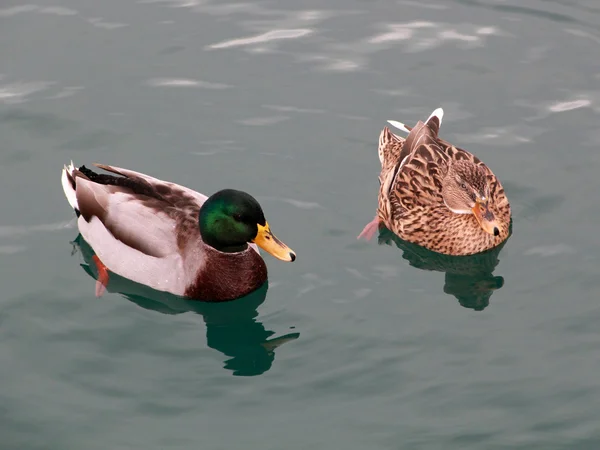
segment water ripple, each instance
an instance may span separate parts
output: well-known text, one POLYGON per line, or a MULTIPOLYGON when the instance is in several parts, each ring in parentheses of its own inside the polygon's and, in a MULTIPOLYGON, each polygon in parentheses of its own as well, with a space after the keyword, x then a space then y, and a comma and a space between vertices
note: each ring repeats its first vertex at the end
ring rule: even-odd
POLYGON ((111 22, 107 22, 105 21, 101 18, 90 18, 86 20, 95 27, 104 29, 108 30, 112 30, 120 28, 126 27, 129 25, 124 23, 111 22))
POLYGON ((168 4, 169 7, 176 8, 191 8, 199 5, 201 1, 197 0, 138 0, 138 4, 168 4))
POLYGON ((69 8, 57 6, 50 6, 52 7, 47 7, 39 8, 38 10, 40 13, 47 14, 63 16, 68 16, 77 15, 78 13, 77 11, 69 8))
POLYGON ((441 46, 445 42, 456 42, 463 43, 470 47, 483 45, 483 41, 486 36, 498 35, 501 34, 496 27, 486 26, 468 25, 464 31, 459 31, 456 26, 426 21, 416 21, 405 23, 394 23, 386 24, 387 31, 367 38, 366 42, 375 45, 387 44, 399 41, 408 41, 407 51, 412 52, 417 52, 441 46))
POLYGON ((312 33, 312 29, 284 29, 280 30, 272 30, 259 35, 225 41, 210 45, 206 48, 211 49, 219 49, 243 46, 285 39, 293 39, 302 37, 312 33))
POLYGON ((27 97, 32 94, 46 89, 54 83, 43 81, 35 81, 33 82, 18 82, 6 84, 0 87, 0 103, 11 104, 16 104, 25 102, 27 97))
POLYGON ((53 6, 41 7, 37 5, 28 4, 30 5, 24 5, 11 7, 0 9, 0 17, 8 17, 23 13, 34 12, 45 14, 64 16, 71 16, 79 14, 77 11, 69 8, 58 6, 53 6))
POLYGON ((274 105, 261 105, 263 108, 268 109, 284 112, 308 113, 311 114, 321 114, 326 111, 319 109, 315 109, 299 108, 294 106, 274 105))
POLYGON ((14 238, 26 236, 33 233, 61 231, 70 228, 74 228, 74 220, 70 220, 68 221, 64 221, 46 224, 31 225, 3 226, 0 225, 0 237, 7 237, 14 238))
POLYGON ((561 112, 568 111, 580 108, 589 106, 591 105, 591 101, 587 99, 581 99, 577 100, 569 101, 557 103, 548 107, 551 112, 561 112))
POLYGON ((209 89, 227 89, 233 87, 228 84, 208 82, 204 81, 195 79, 177 78, 153 78, 146 82, 149 86, 158 87, 195 87, 209 89))
POLYGON ((267 117, 256 117, 240 120, 237 122, 243 125, 252 126, 262 126, 273 125, 291 119, 287 116, 269 116, 267 117))
POLYGON ((398 4, 414 7, 429 9, 440 10, 444 10, 448 9, 448 5, 436 4, 428 3, 413 1, 399 1, 398 4))
POLYGON ((553 245, 537 246, 529 249, 524 252, 525 255, 535 255, 543 257, 555 256, 561 254, 570 254, 575 253, 575 249, 567 244, 555 244, 553 245))
POLYGON ((546 129, 537 128, 528 126, 521 124, 504 127, 486 127, 481 129, 474 133, 455 133, 456 139, 466 144, 492 144, 498 146, 512 147, 520 144, 532 142, 535 137, 544 133, 546 129))

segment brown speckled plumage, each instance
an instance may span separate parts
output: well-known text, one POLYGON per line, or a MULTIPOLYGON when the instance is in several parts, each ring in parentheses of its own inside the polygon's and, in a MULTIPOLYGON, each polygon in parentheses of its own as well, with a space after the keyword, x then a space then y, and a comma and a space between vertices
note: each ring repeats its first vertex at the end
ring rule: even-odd
POLYGON ((500 244, 508 237, 511 214, 510 206, 501 183, 487 166, 472 154, 449 143, 438 137, 441 116, 432 115, 426 123, 418 122, 404 139, 394 134, 386 127, 382 130, 379 140, 379 152, 382 168, 379 178, 378 215, 380 222, 403 239, 440 253, 452 255, 466 255, 478 253, 492 248, 500 244), (494 214, 500 233, 496 237, 484 231, 473 214, 459 214, 452 211, 445 203, 442 193, 444 178, 452 165, 466 171, 466 179, 472 178, 473 189, 488 189, 489 211, 494 214), (487 187, 478 185, 486 183, 479 180, 487 181, 487 187))

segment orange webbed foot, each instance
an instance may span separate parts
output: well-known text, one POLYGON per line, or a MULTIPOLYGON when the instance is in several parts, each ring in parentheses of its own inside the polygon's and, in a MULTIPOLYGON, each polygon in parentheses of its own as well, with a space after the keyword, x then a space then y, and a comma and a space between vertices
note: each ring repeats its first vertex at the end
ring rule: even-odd
POLYGON ((357 236, 357 239, 360 239, 364 237, 366 240, 370 240, 373 236, 378 230, 380 221, 378 216, 375 216, 375 218, 365 226, 361 233, 357 236))
POLYGON ((108 269, 100 260, 95 254, 92 258, 97 268, 98 272, 98 277, 95 288, 95 293, 96 297, 101 297, 104 293, 108 284, 109 278, 108 269))

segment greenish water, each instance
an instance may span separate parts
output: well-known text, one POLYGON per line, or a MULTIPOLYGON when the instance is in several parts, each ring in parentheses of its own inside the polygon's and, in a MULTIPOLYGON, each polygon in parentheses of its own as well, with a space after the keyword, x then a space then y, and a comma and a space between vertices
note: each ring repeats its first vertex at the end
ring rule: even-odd
POLYGON ((230 3, 193 0, 24 3, 9 0, 0 4, 0 200, 3 212, 0 223, 0 448, 5 449, 410 449, 595 449, 600 447, 600 306, 599 213, 600 8, 595 1, 327 1, 230 3), (72 244, 78 233, 59 180, 62 165, 72 159, 78 165, 99 162, 135 169, 209 194, 225 187, 247 190, 260 201, 275 234, 298 253, 297 262, 285 264, 265 255, 270 275, 268 288, 228 305, 199 305, 152 293, 124 281, 99 300, 85 262, 86 249, 72 244), (435 258, 384 233, 376 242, 356 241, 356 236, 375 214, 378 184, 377 137, 387 118, 415 124, 440 105, 445 113, 441 136, 479 155, 501 179, 513 209, 513 235, 497 253, 455 264, 435 258))

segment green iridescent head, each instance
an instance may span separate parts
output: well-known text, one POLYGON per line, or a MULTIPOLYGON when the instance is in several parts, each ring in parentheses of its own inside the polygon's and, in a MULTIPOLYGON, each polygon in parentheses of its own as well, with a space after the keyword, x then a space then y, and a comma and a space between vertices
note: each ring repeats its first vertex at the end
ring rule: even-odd
POLYGON ((201 207, 199 217, 199 225, 202 238, 205 243, 220 251, 229 253, 242 251, 246 249, 249 243, 254 243, 264 250, 280 260, 287 261, 294 261, 296 257, 295 253, 272 233, 260 205, 255 198, 245 192, 231 189, 226 189, 218 192, 209 197, 201 207))

